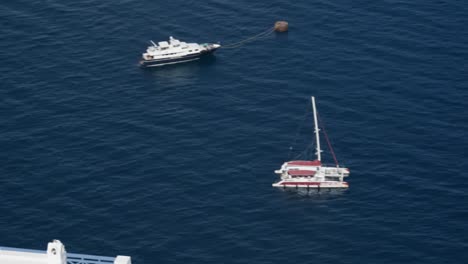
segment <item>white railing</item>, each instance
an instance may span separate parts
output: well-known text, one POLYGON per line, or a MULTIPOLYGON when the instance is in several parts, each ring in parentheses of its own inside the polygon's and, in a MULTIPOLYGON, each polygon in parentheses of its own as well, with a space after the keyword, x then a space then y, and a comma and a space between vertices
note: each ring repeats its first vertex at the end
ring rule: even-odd
MULTIPOLYGON (((2 263, 4 259, 8 259, 7 263, 16 263, 20 264, 35 263, 49 263, 47 260, 47 251, 39 250, 35 250, 18 248, 4 247, 0 247, 0 264, 2 263)), ((131 264, 131 258, 126 256, 109 257, 83 254, 66 253, 67 259, 66 263, 69 264, 131 264)))
POLYGON ((319 170, 327 176, 331 175, 348 176, 349 174, 349 173, 346 169, 342 168, 325 168, 323 167, 319 170))
POLYGON ((110 264, 114 263, 115 258, 113 257, 97 256, 93 255, 77 254, 71 253, 67 253, 67 264, 110 264))

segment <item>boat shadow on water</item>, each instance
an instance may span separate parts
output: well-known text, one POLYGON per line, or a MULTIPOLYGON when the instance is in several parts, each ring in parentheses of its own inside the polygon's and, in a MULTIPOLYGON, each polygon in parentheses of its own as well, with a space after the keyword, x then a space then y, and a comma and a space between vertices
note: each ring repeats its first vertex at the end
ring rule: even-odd
POLYGON ((277 190, 282 192, 286 195, 296 196, 302 197, 306 197, 318 199, 324 199, 337 198, 344 195, 348 192, 348 189, 342 189, 320 188, 321 189, 313 188, 309 188, 311 189, 304 188, 300 188, 289 187, 285 188, 277 188, 277 190))
POLYGON ((214 55, 208 55, 202 57, 198 60, 183 63, 166 65, 157 67, 151 67, 141 68, 143 74, 145 78, 149 80, 153 80, 156 78, 159 80, 177 80, 181 81, 183 80, 197 77, 200 73, 202 71, 214 65, 217 59, 214 55))

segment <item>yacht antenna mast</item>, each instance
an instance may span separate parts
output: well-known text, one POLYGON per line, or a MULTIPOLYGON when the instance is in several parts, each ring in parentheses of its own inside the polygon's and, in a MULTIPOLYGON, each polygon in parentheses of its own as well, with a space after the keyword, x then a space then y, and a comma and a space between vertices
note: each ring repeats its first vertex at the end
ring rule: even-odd
POLYGON ((316 108, 315 101, 315 97, 313 96, 310 98, 312 99, 312 103, 314 118, 315 129, 316 143, 316 150, 317 160, 320 161, 321 161, 321 152, 320 145, 319 130, 318 125, 316 108))

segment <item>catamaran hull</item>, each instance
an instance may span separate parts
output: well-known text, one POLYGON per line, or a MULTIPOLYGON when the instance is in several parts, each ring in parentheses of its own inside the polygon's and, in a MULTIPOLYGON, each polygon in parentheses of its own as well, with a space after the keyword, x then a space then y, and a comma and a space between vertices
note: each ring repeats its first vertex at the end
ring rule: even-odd
POLYGON ((193 61, 198 60, 202 57, 213 53, 217 50, 215 49, 210 49, 196 54, 192 54, 184 56, 178 57, 160 59, 150 60, 141 60, 140 62, 140 66, 144 68, 151 67, 157 67, 167 65, 175 64, 193 61))
POLYGON ((307 188, 311 189, 316 188, 316 189, 327 188, 333 189, 338 188, 349 188, 349 186, 347 182, 316 182, 298 181, 296 182, 294 181, 283 180, 272 184, 273 187, 284 188, 307 188))

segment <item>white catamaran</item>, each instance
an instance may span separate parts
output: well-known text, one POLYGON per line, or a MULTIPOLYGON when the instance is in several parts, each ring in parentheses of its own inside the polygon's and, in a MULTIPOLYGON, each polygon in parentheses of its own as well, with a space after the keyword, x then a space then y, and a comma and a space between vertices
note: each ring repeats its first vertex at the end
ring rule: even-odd
POLYGON ((315 101, 315 97, 312 97, 312 105, 314 117, 315 129, 316 151, 317 160, 297 160, 285 162, 280 169, 275 171, 276 174, 280 175, 280 181, 273 183, 272 187, 279 187, 284 188, 288 187, 301 188, 347 188, 349 187, 348 183, 344 181, 344 177, 348 177, 350 172, 348 168, 342 168, 339 166, 330 144, 329 146, 335 160, 336 166, 323 165, 321 161, 321 156, 320 139, 315 101))

